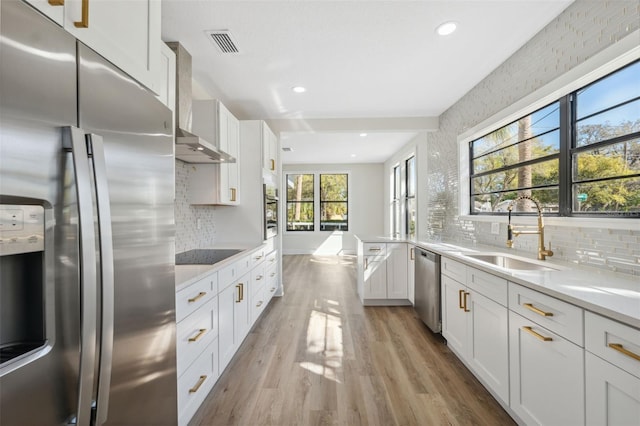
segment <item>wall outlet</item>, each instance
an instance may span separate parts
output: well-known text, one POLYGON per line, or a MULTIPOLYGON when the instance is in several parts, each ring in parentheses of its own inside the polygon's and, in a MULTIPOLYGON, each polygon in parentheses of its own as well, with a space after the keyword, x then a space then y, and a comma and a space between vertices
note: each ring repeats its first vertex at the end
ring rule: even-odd
POLYGON ((498 235, 499 235, 500 231, 500 224, 498 223, 491 223, 491 234, 498 235))

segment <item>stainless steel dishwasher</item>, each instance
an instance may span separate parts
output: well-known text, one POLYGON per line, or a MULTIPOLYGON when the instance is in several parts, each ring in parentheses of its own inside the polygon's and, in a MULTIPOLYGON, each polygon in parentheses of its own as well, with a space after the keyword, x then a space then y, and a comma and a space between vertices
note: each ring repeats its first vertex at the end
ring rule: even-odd
POLYGON ((433 332, 438 333, 441 331, 441 312, 440 308, 441 304, 440 289, 440 255, 415 247, 416 256, 415 269, 415 300, 414 309, 422 320, 433 332))

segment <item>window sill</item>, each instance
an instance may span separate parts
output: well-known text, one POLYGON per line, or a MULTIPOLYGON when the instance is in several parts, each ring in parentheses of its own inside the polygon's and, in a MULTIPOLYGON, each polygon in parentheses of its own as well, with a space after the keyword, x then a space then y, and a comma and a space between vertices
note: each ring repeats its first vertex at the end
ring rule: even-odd
MULTIPOLYGON (((634 230, 640 228, 640 220, 628 218, 591 218, 543 216, 545 225, 564 227, 581 228, 594 228, 613 229, 634 230)), ((502 216, 464 215, 460 215, 458 219, 479 222, 502 223, 508 223, 508 216, 502 216)), ((512 223, 527 224, 537 224, 537 216, 512 216, 512 223)))

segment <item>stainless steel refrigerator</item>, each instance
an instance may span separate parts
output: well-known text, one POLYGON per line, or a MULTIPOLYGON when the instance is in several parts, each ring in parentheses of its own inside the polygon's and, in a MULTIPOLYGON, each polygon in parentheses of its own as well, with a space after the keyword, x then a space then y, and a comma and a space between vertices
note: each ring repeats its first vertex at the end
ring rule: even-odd
POLYGON ((2 0, 0 7, 0 422, 2 426, 49 425, 171 425, 177 423, 175 354, 174 215, 174 166, 171 112, 147 90, 22 1, 2 0))

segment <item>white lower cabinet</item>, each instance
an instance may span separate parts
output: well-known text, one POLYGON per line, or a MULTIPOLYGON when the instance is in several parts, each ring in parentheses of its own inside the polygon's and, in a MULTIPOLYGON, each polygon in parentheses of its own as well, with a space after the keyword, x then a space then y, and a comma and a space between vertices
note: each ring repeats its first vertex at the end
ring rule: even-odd
POLYGON ((358 293, 362 302, 367 305, 367 299, 372 304, 408 305, 410 296, 408 267, 409 263, 409 253, 406 243, 376 243, 360 242, 358 246, 358 293))
POLYGON ((617 322, 588 311, 585 315, 586 403, 586 425, 609 426, 623 426, 640 424, 640 330, 617 322))
POLYGON ((177 292, 176 297, 177 339, 178 403, 179 425, 184 425, 188 423, 233 357, 254 324, 268 304, 278 287, 278 254, 269 243, 238 259, 234 263, 221 268, 177 292))
MULTIPOLYGON (((442 311, 442 334, 447 340, 448 346, 467 363, 470 368, 484 383, 490 390, 507 404, 509 400, 509 380, 508 315, 507 308, 475 291, 447 275, 442 275, 441 285, 442 311)), ((495 277, 496 292, 503 292, 506 300, 506 282, 499 278, 495 277)), ((457 277, 466 276, 464 264, 459 266, 457 277)))
POLYGON ((586 374, 586 424, 590 426, 630 426, 640 424, 640 378, 636 377, 590 353, 586 352, 585 358, 586 364, 585 368, 586 374))
POLYGON ((407 272, 408 266, 406 243, 394 243, 390 244, 386 244, 387 258, 386 297, 389 299, 408 299, 408 276, 407 272))
POLYGON ((510 363, 511 408, 527 425, 581 425, 585 424, 584 385, 584 352, 582 348, 532 321, 509 311, 510 363))
POLYGON ((371 257, 365 257, 364 276, 364 299, 387 299, 387 280, 386 263, 383 259, 382 261, 371 260, 371 257))
POLYGON ((415 304, 415 248, 413 245, 407 244, 407 252, 408 250, 407 259, 407 276, 408 294, 408 298, 412 305, 415 304))

